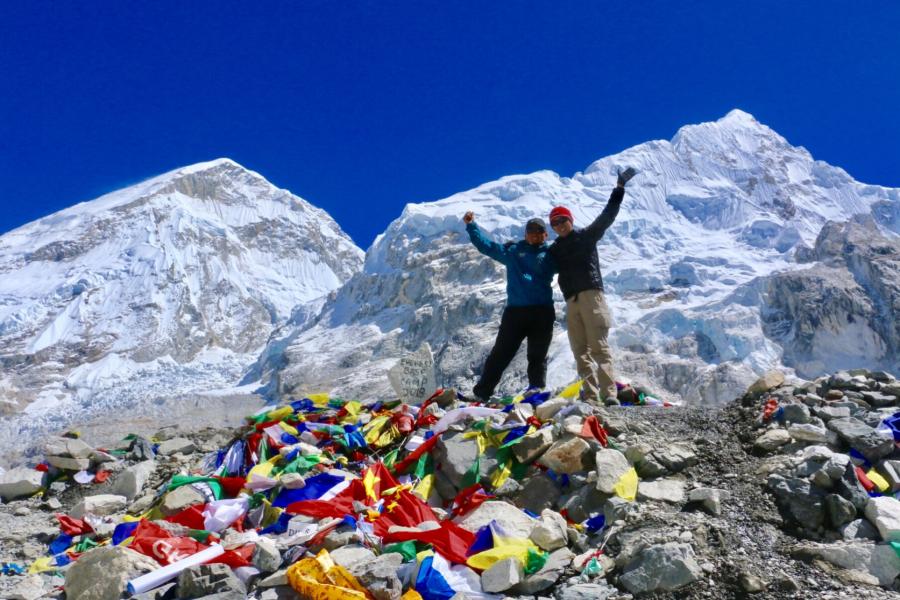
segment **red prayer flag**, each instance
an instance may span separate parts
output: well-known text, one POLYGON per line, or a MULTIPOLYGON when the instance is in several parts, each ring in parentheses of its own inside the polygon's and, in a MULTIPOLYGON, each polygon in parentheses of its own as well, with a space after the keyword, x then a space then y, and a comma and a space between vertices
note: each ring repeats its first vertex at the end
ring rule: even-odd
POLYGON ((56 517, 59 522, 61 531, 66 534, 72 536, 85 535, 83 534, 93 533, 93 530, 91 526, 83 520, 74 518, 64 514, 55 514, 56 517))

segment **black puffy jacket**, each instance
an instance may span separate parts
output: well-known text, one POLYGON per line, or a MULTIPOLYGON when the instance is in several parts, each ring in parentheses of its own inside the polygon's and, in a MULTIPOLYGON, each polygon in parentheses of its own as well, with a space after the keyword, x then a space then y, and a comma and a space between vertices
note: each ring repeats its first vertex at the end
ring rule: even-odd
POLYGON ((619 211, 624 195, 624 187, 616 187, 612 192, 606 206, 600 215, 587 227, 573 230, 569 235, 557 238, 550 247, 549 251, 559 265, 559 287, 567 300, 582 291, 590 289, 603 290, 603 286, 599 263, 599 258, 596 245, 607 229, 614 221, 619 211))

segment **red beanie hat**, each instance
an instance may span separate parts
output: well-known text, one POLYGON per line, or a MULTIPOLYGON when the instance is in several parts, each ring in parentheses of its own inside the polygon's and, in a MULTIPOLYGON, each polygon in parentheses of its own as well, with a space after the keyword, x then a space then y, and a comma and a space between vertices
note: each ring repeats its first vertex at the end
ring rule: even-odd
POLYGON ((566 217, 569 221, 574 223, 574 220, 571 211, 567 208, 563 206, 557 206, 552 209, 549 215, 549 219, 552 225, 553 219, 560 217, 566 217))

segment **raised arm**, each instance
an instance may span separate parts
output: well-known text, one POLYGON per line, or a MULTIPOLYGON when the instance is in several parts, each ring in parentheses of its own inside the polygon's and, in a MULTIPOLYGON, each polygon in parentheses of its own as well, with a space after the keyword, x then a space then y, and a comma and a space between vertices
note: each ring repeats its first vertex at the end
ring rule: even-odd
POLYGON ((611 226, 619 212, 624 195, 625 184, 636 174, 636 170, 630 167, 624 171, 618 173, 617 185, 612 192, 606 206, 599 216, 589 225, 584 229, 587 233, 595 242, 601 239, 606 230, 611 226))
POLYGON ((483 254, 505 264, 508 256, 508 249, 501 244, 497 243, 485 236, 474 220, 474 214, 470 211, 464 215, 463 220, 466 224, 466 230, 473 245, 483 254))

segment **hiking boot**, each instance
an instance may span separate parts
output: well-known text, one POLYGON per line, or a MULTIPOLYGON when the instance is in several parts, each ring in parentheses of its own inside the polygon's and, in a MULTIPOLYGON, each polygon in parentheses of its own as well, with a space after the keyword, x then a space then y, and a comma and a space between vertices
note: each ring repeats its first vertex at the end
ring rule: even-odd
POLYGON ((621 405, 621 403, 617 398, 613 397, 609 397, 605 399, 604 404, 607 406, 617 406, 621 405))
POLYGON ((543 388, 538 386, 530 386, 520 394, 526 399, 532 396, 539 394, 543 392, 543 388))

